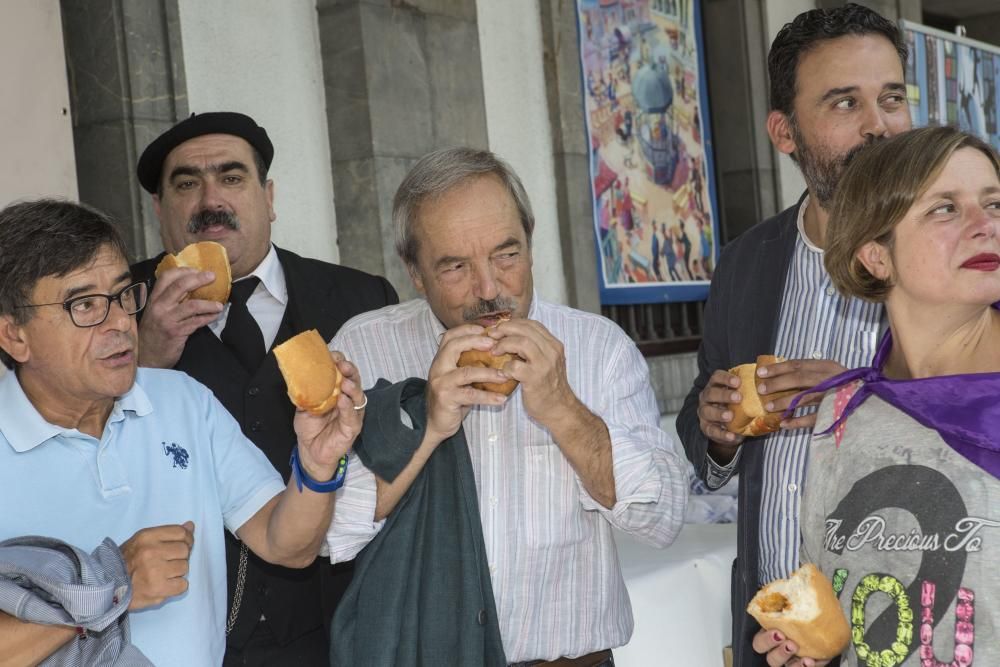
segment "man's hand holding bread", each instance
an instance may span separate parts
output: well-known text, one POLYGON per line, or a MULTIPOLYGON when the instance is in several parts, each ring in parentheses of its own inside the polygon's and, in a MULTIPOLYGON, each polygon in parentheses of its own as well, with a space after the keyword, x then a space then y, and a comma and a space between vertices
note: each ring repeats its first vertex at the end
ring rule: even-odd
MULTIPOLYGON (((780 418, 796 394, 812 387, 846 369, 834 361, 805 359, 786 360, 763 354, 755 364, 746 364, 727 370, 715 370, 699 397, 698 413, 701 430, 710 441, 709 452, 718 463, 727 463, 733 456, 737 448, 748 435, 756 436, 779 429, 812 428, 815 422, 815 413, 787 419, 780 418), (749 405, 756 405, 755 416, 768 412, 767 428, 748 428, 744 415, 749 405)), ((822 395, 807 395, 799 406, 818 405, 822 395)))
POLYGON ((311 478, 324 482, 334 476, 340 458, 347 454, 361 429, 366 401, 358 371, 340 352, 328 350, 326 343, 314 328, 299 334, 275 347, 274 351, 280 370, 288 388, 288 396, 297 409, 294 419, 294 428, 297 436, 299 461, 311 478))
POLYGON ((218 318, 228 297, 231 280, 230 269, 224 246, 213 242, 205 242, 190 245, 176 255, 166 255, 156 269, 157 280, 139 324, 139 364, 146 367, 172 368, 180 358, 188 337, 201 327, 209 324, 218 318))

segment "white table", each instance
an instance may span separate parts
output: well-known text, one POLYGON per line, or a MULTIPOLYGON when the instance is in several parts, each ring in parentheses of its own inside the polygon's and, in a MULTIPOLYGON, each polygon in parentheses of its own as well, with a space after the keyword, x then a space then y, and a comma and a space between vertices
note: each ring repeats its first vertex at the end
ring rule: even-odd
POLYGON ((736 524, 686 524, 674 544, 664 550, 648 547, 621 533, 615 535, 622 569, 632 604, 635 626, 632 638, 628 645, 614 650, 616 666, 621 667, 681 666, 686 667, 721 667, 723 663, 722 650, 731 640, 730 587, 731 566, 736 552, 736 524))

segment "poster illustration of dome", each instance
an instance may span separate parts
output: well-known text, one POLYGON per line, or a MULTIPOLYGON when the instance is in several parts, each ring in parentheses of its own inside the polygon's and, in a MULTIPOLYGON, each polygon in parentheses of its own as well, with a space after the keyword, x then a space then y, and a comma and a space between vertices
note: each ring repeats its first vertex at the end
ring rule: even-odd
POLYGON ((718 223, 700 27, 700 4, 698 0, 577 0, 577 10, 594 216, 595 242, 602 304, 649 303, 705 299, 717 258, 718 223))

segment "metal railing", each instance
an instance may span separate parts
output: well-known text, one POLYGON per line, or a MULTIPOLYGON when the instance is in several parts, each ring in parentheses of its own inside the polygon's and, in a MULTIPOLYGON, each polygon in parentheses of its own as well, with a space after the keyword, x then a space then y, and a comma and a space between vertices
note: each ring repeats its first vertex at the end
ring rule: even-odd
POLYGON ((602 314, 617 323, 633 339, 644 356, 651 357, 676 354, 697 351, 703 329, 703 320, 704 302, 682 302, 675 303, 602 306, 602 314))

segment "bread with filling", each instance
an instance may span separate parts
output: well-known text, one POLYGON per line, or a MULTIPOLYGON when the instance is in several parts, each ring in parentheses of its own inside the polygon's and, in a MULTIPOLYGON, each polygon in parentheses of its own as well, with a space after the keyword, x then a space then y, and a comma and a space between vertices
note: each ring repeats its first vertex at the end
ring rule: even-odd
POLYGON ((830 582, 814 564, 807 563, 794 572, 789 578, 774 581, 762 588, 751 601, 746 609, 758 622, 763 629, 779 631, 798 646, 797 656, 821 660, 827 660, 839 655, 846 649, 851 637, 851 630, 830 582))

